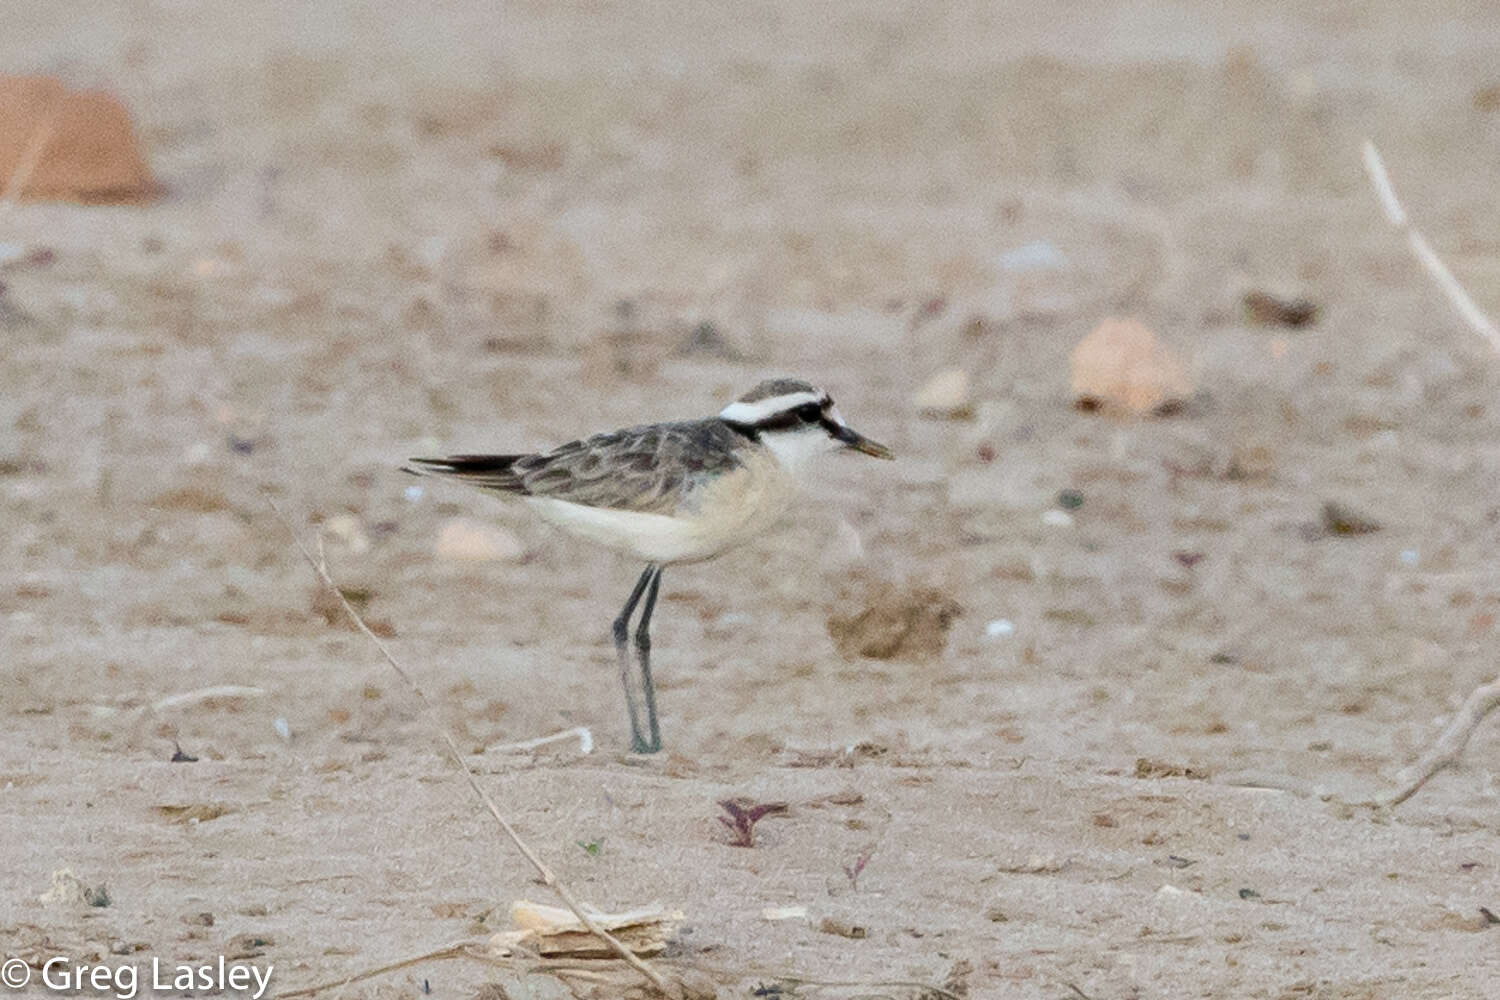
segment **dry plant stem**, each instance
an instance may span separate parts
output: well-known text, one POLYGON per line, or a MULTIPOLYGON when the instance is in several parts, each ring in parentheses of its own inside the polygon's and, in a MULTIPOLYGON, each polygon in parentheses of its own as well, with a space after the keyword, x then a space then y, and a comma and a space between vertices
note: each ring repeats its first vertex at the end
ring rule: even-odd
POLYGON ((362 971, 338 980, 334 980, 287 992, 276 993, 278 1000, 291 1000, 295 998, 311 996, 329 989, 340 988, 381 975, 417 964, 453 958, 466 957, 465 945, 456 945, 451 947, 404 959, 375 968, 362 971))
POLYGON ((579 726, 555 733, 526 740, 501 744, 486 747, 483 752, 487 754, 492 753, 532 750, 553 743, 573 738, 578 738, 580 753, 586 754, 592 752, 593 744, 591 731, 586 727, 579 726))
POLYGON ((188 706, 215 699, 243 699, 263 697, 268 694, 267 690, 259 687, 238 685, 219 685, 171 695, 160 698, 151 704, 151 710, 158 712, 188 706))
POLYGON ((376 647, 384 659, 421 703, 442 739, 450 759, 459 769, 470 787, 510 840, 536 870, 541 883, 551 889, 576 916, 585 928, 643 976, 664 995, 673 996, 664 979, 617 939, 594 921, 565 886, 525 842, 505 818, 491 797, 479 783, 472 769, 467 765, 453 737, 440 722, 434 706, 410 674, 398 663, 385 644, 367 625, 336 585, 328 570, 320 548, 320 556, 315 558, 299 537, 286 516, 272 498, 263 491, 262 495, 290 535, 295 545, 329 591, 336 597, 346 613, 359 629, 376 647))
POLYGON ((469 959, 488 965, 514 969, 518 968, 533 974, 550 975, 560 979, 568 976, 602 982, 608 980, 596 970, 580 965, 570 965, 562 963, 542 963, 533 958, 518 960, 501 959, 479 950, 472 941, 456 945, 363 970, 340 979, 331 980, 277 995, 278 1000, 294 1000, 315 995, 333 989, 339 989, 402 969, 426 963, 454 959, 469 959))
POLYGON ((1474 690, 1423 758, 1408 770, 1412 776, 1402 788, 1385 801, 1385 805, 1392 806, 1400 805, 1408 799, 1439 771, 1457 761, 1480 722, 1500 704, 1500 678, 1474 690))
MULTIPOLYGON (((1414 254, 1470 327, 1485 338, 1495 352, 1500 355, 1500 330, 1475 303, 1432 249, 1420 232, 1413 227, 1396 194, 1379 152, 1371 141, 1365 140, 1362 151, 1364 164, 1372 185, 1390 223, 1405 234, 1414 254)), ((1471 692, 1458 713, 1424 757, 1409 772, 1414 776, 1384 803, 1389 806, 1399 805, 1416 793, 1435 773, 1456 761, 1480 721, 1500 703, 1500 678, 1471 692)))
POLYGON ((55 120, 55 113, 50 110, 47 115, 39 121, 31 134, 19 160, 0 195, 0 213, 7 211, 22 194, 51 136, 55 120))
POLYGON ((1473 330, 1485 338, 1496 352, 1500 354, 1500 331, 1475 303, 1432 249, 1420 232, 1412 225, 1394 190, 1378 150, 1371 141, 1366 140, 1363 146, 1364 165, 1377 195, 1391 224, 1406 235, 1412 251, 1463 318, 1473 330))

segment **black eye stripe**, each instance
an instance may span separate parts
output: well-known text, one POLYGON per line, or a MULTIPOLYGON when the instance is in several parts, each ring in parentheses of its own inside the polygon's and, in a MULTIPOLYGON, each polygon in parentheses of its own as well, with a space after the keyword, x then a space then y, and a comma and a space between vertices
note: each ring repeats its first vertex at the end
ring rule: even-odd
POLYGON ((757 431, 773 431, 788 430, 807 425, 818 425, 828 428, 834 426, 825 416, 821 406, 810 403, 795 408, 795 409, 770 415, 751 425, 757 431))
POLYGON ((763 431, 783 431, 812 426, 819 427, 831 435, 837 435, 841 425, 827 416, 827 412, 833 405, 831 399, 818 402, 810 402, 799 405, 791 409, 770 414, 752 423, 725 421, 737 432, 753 438, 763 431))
POLYGON ((772 415, 757 422, 753 426, 758 431, 768 431, 787 430, 799 426, 805 422, 798 412, 792 411, 772 415))

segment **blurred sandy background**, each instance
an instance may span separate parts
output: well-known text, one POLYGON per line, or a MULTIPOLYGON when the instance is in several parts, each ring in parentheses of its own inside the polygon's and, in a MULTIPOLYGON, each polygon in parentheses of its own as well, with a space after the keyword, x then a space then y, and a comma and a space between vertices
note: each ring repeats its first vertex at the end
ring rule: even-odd
MULTIPOLYGON (((477 917, 542 890, 465 795, 409 699, 360 637, 338 624, 256 489, 275 494, 307 538, 325 530, 330 561, 472 749, 587 725, 601 746, 472 758, 521 830, 583 896, 606 909, 660 900, 688 914, 673 960, 706 971, 726 998, 786 979, 922 982, 968 997, 1484 998, 1500 994, 1496 936, 1481 908, 1500 914, 1496 725, 1481 731, 1460 766, 1390 814, 1364 809, 1496 665, 1500 363, 1459 322, 1382 217, 1358 164, 1361 138, 1379 142, 1408 208, 1484 307, 1500 312, 1500 14, 1484 3, 833 4, 48 4, 0 3, 0 71, 48 73, 122 97, 165 197, 144 207, 19 202, 0 215, 0 872, 0 951, 200 959, 250 935, 286 992, 480 933, 477 917), (854 425, 898 449, 900 463, 835 462, 806 513, 785 534, 707 565, 668 571, 654 636, 667 754, 629 760, 607 626, 640 568, 568 541, 481 495, 416 482, 394 470, 411 453, 538 448, 617 424, 709 414, 763 376, 782 372, 826 384, 854 425), (1125 420, 1072 408, 1068 352, 1107 315, 1139 318, 1188 363, 1197 393, 1176 416, 1125 420), (843 660, 824 625, 884 584, 931 587, 964 608, 938 657, 843 660), (748 851, 723 844, 715 800, 735 795, 792 803, 748 851), (949 367, 972 377, 972 420, 922 418, 912 393, 949 367), (1300 329, 1254 324, 1241 305, 1253 289, 1311 299, 1319 319, 1300 329), (441 557, 436 541, 456 517, 503 530, 492 562, 441 557), (36 899, 59 867, 110 890, 109 908, 46 907, 36 899), (1347 538, 1319 526, 1330 500, 1381 526, 1347 538), (171 696, 231 683, 263 693, 156 706, 171 696), (818 930, 824 915, 869 929, 859 941, 818 930), (763 907, 805 904, 812 919, 766 922, 763 907), (856 888, 842 869, 868 854, 856 888)), ((345 997, 472 996, 496 971, 447 961, 346 988, 345 997)), ((818 995, 922 996, 892 985, 818 995)))

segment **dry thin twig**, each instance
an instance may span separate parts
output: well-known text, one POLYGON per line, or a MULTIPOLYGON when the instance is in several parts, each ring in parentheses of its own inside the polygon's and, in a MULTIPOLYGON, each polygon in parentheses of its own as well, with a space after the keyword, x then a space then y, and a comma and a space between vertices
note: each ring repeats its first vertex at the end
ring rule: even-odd
POLYGON ((532 750, 549 744, 575 738, 579 741, 579 753, 588 754, 593 751, 593 737, 588 727, 578 726, 551 734, 521 741, 492 745, 484 749, 484 754, 507 752, 514 752, 532 750))
POLYGON ((1474 731, 1488 713, 1500 705, 1500 678, 1474 690, 1425 755, 1407 770, 1406 784, 1384 801, 1387 806, 1396 806, 1406 801, 1439 771, 1455 763, 1461 755, 1474 731))
MULTIPOLYGON (((1500 330, 1476 304, 1411 223, 1396 194, 1379 152, 1370 140, 1363 144, 1363 161, 1373 187, 1391 224, 1405 233, 1414 254, 1471 328, 1485 338, 1495 352, 1500 355, 1500 330)), ((1439 771, 1457 761, 1474 731, 1487 714, 1500 705, 1500 678, 1473 691, 1430 749, 1407 773, 1405 784, 1382 803, 1389 806, 1396 806, 1406 801, 1439 771)))
POLYGON ((278 1000, 292 1000, 299 997, 307 997, 332 988, 340 988, 384 974, 422 963, 467 956, 466 945, 460 944, 383 965, 377 968, 360 971, 342 979, 329 981, 287 992, 277 992, 278 1000))
POLYGON ((240 685, 220 685, 174 694, 160 698, 149 706, 153 711, 160 712, 192 705, 196 705, 204 701, 219 699, 225 700, 257 698, 266 696, 269 692, 264 688, 240 685))
POLYGON ((1474 302, 1416 228, 1410 222, 1406 212, 1397 197, 1379 153, 1373 142, 1366 140, 1363 146, 1364 165, 1377 195, 1391 224, 1406 235, 1412 251, 1463 318, 1474 331, 1484 337, 1496 352, 1500 354, 1500 331, 1474 302))
POLYGON ((491 797, 479 783, 475 774, 465 761, 455 740, 439 720, 435 707, 417 682, 393 656, 384 642, 369 628, 332 579, 323 556, 320 537, 319 556, 315 557, 304 544, 286 516, 270 495, 262 491, 262 495, 291 537, 293 542, 325 586, 336 597, 351 620, 377 648, 383 658, 420 702, 441 737, 450 759, 459 769, 469 786, 509 839, 536 870, 541 883, 551 889, 576 916, 584 927, 645 978, 664 995, 673 996, 674 992, 660 975, 592 919, 570 891, 519 835, 503 815, 491 797))
POLYGON ((339 989, 409 967, 432 962, 456 959, 467 959, 487 965, 520 971, 529 975, 551 976, 564 981, 574 979, 597 984, 612 982, 618 978, 600 967, 598 960, 573 962, 544 960, 532 954, 502 958, 488 952, 482 942, 466 941, 448 947, 361 970, 339 979, 329 980, 278 995, 279 1000, 296 1000, 334 989, 339 989))

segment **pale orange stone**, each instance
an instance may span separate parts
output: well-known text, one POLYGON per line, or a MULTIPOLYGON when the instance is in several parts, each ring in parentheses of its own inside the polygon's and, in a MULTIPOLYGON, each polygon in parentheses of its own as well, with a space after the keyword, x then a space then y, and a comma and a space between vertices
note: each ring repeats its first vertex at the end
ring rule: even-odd
POLYGON ((1149 413, 1185 400, 1191 393, 1191 382, 1185 366, 1170 350, 1160 343, 1150 329, 1138 321, 1125 318, 1107 318, 1076 346, 1071 356, 1072 388, 1080 402, 1132 413, 1149 413))
POLYGON ((34 144, 42 143, 33 168, 15 195, 19 198, 87 202, 134 202, 154 198, 160 192, 140 151, 128 112, 116 98, 104 92, 70 92, 58 79, 45 76, 0 76, 0 192, 6 189, 34 144))

